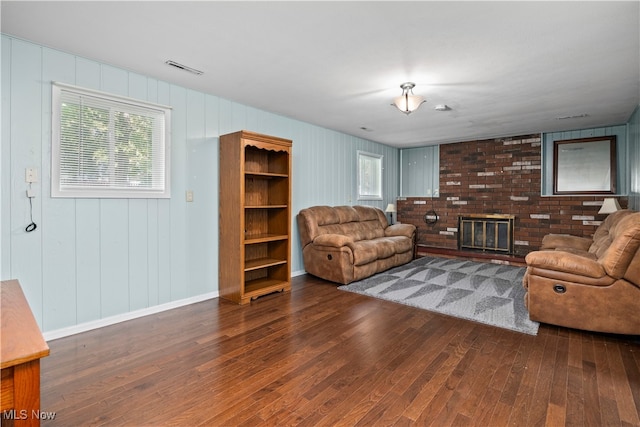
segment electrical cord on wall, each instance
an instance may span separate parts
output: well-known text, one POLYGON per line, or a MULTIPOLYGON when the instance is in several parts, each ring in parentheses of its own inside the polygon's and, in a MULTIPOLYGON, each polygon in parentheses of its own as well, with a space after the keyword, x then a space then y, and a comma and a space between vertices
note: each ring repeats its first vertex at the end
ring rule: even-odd
POLYGON ((31 184, 29 184, 29 188, 27 191, 27 196, 29 200, 30 210, 30 223, 25 229, 26 232, 31 232, 35 230, 36 230, 37 226, 33 220, 33 205, 32 201, 33 197, 35 197, 32 192, 31 184))

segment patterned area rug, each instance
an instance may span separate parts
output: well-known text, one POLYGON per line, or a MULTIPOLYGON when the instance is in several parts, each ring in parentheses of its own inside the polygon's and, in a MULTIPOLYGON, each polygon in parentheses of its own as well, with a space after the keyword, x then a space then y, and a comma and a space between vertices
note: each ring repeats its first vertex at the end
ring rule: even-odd
POLYGON ((523 299, 525 292, 521 282, 526 268, 507 265, 425 256, 403 265, 378 274, 363 280, 339 287, 338 289, 370 296, 482 323, 537 336, 539 324, 530 320, 523 299))

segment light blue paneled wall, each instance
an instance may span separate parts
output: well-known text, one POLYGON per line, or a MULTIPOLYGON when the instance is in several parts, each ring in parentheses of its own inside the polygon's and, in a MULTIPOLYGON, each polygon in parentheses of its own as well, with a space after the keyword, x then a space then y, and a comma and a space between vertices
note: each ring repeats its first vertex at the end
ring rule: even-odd
POLYGON ((630 174, 629 208, 640 212, 640 104, 635 110, 628 123, 629 162, 630 166, 630 174))
POLYGON ((2 40, 2 114, 0 170, 0 278, 19 278, 38 322, 45 333, 202 295, 217 294, 218 253, 225 249, 218 246, 218 135, 243 129, 293 139, 293 209, 292 273, 304 272, 295 215, 303 207, 322 205, 357 204, 356 153, 360 150, 383 155, 384 200, 365 203, 382 208, 397 198, 399 174, 397 149, 284 117, 100 63, 3 35, 2 40), (50 197, 51 173, 51 81, 58 81, 172 106, 172 199, 54 199, 50 197), (34 186, 37 196, 33 201, 33 218, 39 228, 28 234, 24 229, 30 221, 30 209, 24 179, 26 167, 37 167, 40 180, 34 186), (194 202, 186 203, 185 190, 194 191, 194 202))
POLYGON ((627 139, 627 125, 624 124, 615 126, 559 132, 546 133, 543 135, 542 152, 542 196, 548 196, 553 195, 553 145, 554 141, 606 136, 616 136, 617 172, 618 181, 616 184, 617 194, 622 195, 627 195, 629 190, 629 147, 627 139))

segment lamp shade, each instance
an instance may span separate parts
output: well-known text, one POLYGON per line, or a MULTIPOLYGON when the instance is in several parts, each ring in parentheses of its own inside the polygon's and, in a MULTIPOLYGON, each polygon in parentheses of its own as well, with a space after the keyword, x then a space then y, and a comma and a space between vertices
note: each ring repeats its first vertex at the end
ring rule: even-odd
POLYGON ((421 104, 425 102, 424 96, 405 94, 394 98, 394 105, 401 111, 406 114, 409 114, 417 109, 421 104))
POLYGON ((617 211, 621 209, 621 207, 618 202, 617 199, 611 198, 605 198, 602 205, 601 209, 598 212, 598 214, 609 214, 617 211))
POLYGON ((394 213, 396 212, 396 208, 395 204, 391 203, 389 204, 388 204, 385 210, 385 212, 390 213, 394 213))
POLYGON ((406 82, 400 86, 402 90, 402 95, 394 98, 393 103, 400 111, 407 115, 419 108, 422 103, 426 102, 424 97, 418 95, 414 95, 412 90, 415 86, 415 83, 410 82, 406 82))

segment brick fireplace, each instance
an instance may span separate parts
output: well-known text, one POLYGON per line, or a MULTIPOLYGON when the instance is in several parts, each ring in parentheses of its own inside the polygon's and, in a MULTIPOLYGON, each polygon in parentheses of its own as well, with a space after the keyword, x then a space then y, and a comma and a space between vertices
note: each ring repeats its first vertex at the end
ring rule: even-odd
MULTIPOLYGON (((582 236, 591 236, 605 216, 597 214, 604 196, 541 196, 541 142, 539 134, 446 144, 440 147, 440 198, 401 198, 397 200, 398 221, 417 225, 417 245, 458 250, 459 216, 482 214, 514 215, 513 255, 522 256, 539 248, 543 236, 549 233, 566 233, 582 236), (423 216, 433 209, 437 213, 438 221, 425 221, 423 216)), ((623 208, 627 207, 627 197, 618 197, 623 208)))

